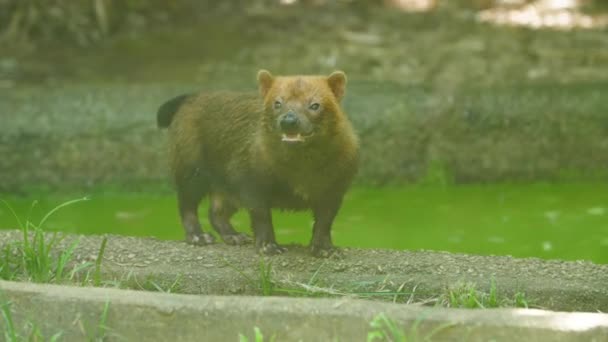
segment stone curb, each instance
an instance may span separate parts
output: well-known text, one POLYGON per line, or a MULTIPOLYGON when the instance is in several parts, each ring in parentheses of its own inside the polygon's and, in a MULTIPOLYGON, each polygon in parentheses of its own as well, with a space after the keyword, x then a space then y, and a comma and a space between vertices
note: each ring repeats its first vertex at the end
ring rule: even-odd
POLYGON ((326 299, 234 296, 203 296, 157 293, 141 291, 32 284, 0 281, 2 297, 10 302, 15 325, 18 329, 28 323, 35 324, 47 337, 62 330, 62 340, 71 341, 93 336, 98 332, 103 310, 108 305, 105 334, 109 341, 237 341, 239 333, 253 337, 253 327, 258 327, 267 338, 274 335, 276 341, 365 341, 372 328, 369 323, 381 314, 393 321, 410 338, 417 339, 428 338, 432 340, 503 341, 525 340, 542 341, 601 341, 608 336, 608 315, 596 313, 569 313, 527 309, 497 309, 479 310, 428 308, 422 306, 386 303, 349 299, 326 299))

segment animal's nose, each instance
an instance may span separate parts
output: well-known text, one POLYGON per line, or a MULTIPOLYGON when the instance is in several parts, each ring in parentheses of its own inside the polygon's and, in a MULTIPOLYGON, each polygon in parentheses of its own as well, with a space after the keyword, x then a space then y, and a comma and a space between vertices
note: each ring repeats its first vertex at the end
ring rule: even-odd
POLYGON ((287 131, 296 129, 299 121, 297 116, 294 112, 290 111, 286 113, 280 121, 280 126, 282 130, 286 130, 287 131))

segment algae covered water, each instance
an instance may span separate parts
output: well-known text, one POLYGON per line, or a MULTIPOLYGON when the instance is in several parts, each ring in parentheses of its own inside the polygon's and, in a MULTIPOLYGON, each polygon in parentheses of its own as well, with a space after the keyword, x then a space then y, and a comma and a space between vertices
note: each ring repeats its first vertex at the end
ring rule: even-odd
MULTIPOLYGON (((417 250, 421 249, 489 255, 506 255, 568 260, 588 260, 598 263, 608 263, 608 184, 599 183, 557 184, 522 184, 441 186, 416 186, 373 188, 356 187, 349 192, 333 229, 334 242, 340 247, 383 248, 417 250)), ((90 200, 65 207, 54 214, 44 225, 47 230, 86 234, 116 234, 138 236, 152 236, 162 239, 183 240, 183 232, 178 219, 175 195, 169 192, 133 193, 99 190, 89 194, 90 200)), ((275 211, 274 218, 278 242, 282 244, 296 243, 305 245, 311 237, 312 217, 308 214, 275 211)), ((24 197, 0 196, 9 202, 23 221, 27 217, 36 224, 52 207, 83 195, 42 195, 24 197)), ((18 224, 8 208, 2 207, 0 211, 0 228, 16 228, 18 224)), ((241 211, 232 220, 238 231, 250 232, 249 220, 245 212, 241 211)), ((204 228, 209 230, 206 214, 206 203, 202 203, 200 213, 204 228)))

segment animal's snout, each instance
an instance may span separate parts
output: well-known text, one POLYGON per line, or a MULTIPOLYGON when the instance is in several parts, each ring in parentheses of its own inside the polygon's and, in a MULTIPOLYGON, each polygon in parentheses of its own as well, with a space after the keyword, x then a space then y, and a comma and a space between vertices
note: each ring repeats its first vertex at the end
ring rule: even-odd
POLYGON ((280 126, 282 130, 287 131, 293 131, 297 129, 299 124, 299 120, 297 116, 293 111, 288 111, 280 120, 280 126))

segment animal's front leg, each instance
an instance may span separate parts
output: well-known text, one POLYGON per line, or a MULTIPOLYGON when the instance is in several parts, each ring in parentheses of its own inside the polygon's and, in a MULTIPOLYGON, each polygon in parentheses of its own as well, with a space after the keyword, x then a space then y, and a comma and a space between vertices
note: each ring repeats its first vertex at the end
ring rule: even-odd
POLYGON ((269 255, 273 255, 283 253, 286 249, 286 248, 279 246, 276 241, 272 221, 272 217, 270 208, 254 208, 249 210, 250 219, 255 238, 255 243, 258 253, 269 255))
POLYGON ((333 222, 338 212, 342 202, 341 198, 333 198, 324 200, 313 208, 314 220, 313 233, 310 245, 311 253, 317 257, 327 257, 337 252, 337 248, 333 245, 331 235, 331 230, 333 222))

